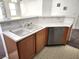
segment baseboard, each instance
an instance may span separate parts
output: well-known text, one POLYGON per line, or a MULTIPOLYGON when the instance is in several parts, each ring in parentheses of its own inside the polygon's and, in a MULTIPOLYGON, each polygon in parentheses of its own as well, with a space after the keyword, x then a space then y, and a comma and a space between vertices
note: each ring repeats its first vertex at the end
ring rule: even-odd
POLYGON ((46 45, 47 47, 56 46, 62 46, 66 44, 54 44, 52 45, 46 45))

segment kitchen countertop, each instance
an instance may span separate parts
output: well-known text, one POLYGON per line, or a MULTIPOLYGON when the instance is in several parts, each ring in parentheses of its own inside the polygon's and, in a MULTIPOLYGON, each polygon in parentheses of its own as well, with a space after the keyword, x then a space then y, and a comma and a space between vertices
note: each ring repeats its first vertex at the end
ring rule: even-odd
POLYGON ((74 20, 73 19, 69 20, 71 19, 65 19, 65 21, 60 23, 56 22, 58 23, 47 22, 43 23, 40 23, 40 22, 35 25, 38 25, 40 27, 32 32, 28 32, 30 33, 23 36, 22 37, 15 34, 9 31, 4 31, 3 34, 4 34, 16 42, 18 42, 26 37, 27 37, 43 29, 47 27, 71 27, 72 23, 73 25, 74 20))
POLYGON ((14 41, 17 42, 33 34, 45 28, 46 27, 41 27, 37 29, 32 32, 28 32, 30 33, 23 36, 22 37, 15 34, 9 31, 4 31, 3 34, 4 34, 10 38, 14 41))

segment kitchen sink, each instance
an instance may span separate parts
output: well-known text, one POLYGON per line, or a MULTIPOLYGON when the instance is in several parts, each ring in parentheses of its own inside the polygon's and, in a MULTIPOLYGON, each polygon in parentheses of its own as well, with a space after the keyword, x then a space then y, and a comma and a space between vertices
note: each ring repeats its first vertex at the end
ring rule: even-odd
POLYGON ((40 26, 32 24, 33 25, 27 26, 13 30, 8 30, 11 32, 19 36, 23 36, 28 34, 34 31, 39 29, 40 27, 40 26))
POLYGON ((20 29, 16 30, 11 30, 9 31, 19 36, 23 36, 29 34, 29 31, 25 29, 20 29))

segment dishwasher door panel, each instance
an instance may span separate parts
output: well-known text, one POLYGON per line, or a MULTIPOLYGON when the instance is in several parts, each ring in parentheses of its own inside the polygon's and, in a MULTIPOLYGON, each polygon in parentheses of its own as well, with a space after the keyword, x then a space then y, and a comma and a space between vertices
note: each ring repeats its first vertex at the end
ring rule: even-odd
POLYGON ((64 27, 55 27, 53 28, 52 26, 50 29, 49 27, 49 32, 48 41, 48 45, 52 45, 59 44, 63 44, 63 40, 64 32, 64 27))

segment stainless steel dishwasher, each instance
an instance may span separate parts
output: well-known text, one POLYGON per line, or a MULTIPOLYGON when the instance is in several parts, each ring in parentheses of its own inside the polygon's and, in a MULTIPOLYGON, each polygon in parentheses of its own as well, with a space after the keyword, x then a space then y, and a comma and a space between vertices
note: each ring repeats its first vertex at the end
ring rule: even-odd
POLYGON ((48 45, 54 45, 63 44, 62 39, 62 38, 64 35, 64 27, 51 27, 47 29, 49 30, 48 40, 48 45))

